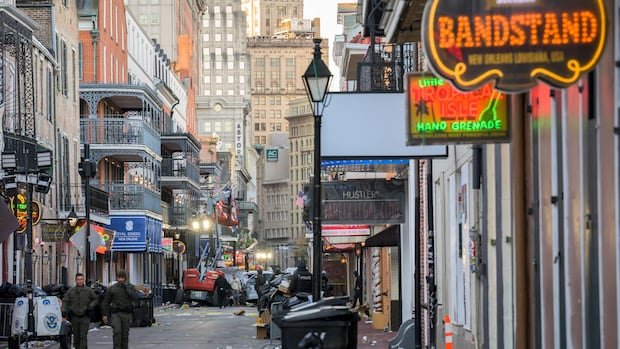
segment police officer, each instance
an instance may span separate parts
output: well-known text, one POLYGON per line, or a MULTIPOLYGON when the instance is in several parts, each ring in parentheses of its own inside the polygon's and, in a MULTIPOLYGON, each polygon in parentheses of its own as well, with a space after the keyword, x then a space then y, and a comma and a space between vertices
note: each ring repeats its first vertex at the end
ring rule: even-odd
POLYGON ((108 314, 111 314, 111 325, 113 329, 113 349, 128 349, 128 340, 130 327, 132 320, 133 305, 139 298, 134 286, 127 281, 127 273, 123 270, 119 270, 116 275, 117 277, 117 283, 107 289, 102 305, 103 319, 103 323, 108 323, 108 314))
POLYGON ((312 274, 308 270, 305 261, 301 261, 298 265, 297 269, 294 274, 291 284, 290 290, 293 295, 299 293, 312 293, 312 274))
POLYGON ((96 306, 98 302, 98 298, 93 289, 84 285, 84 275, 78 272, 75 277, 75 286, 69 289, 63 298, 62 309, 64 314, 66 314, 71 324, 74 336, 74 345, 76 349, 87 349, 87 338, 90 322, 90 313, 96 306))

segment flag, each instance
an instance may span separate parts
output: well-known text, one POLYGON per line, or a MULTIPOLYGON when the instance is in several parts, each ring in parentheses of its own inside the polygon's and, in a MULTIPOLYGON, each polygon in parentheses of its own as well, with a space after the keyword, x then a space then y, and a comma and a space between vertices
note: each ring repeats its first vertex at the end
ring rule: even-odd
POLYGON ((18 222, 15 216, 12 214, 4 200, 0 196, 0 243, 5 241, 9 239, 10 235, 18 228, 18 222))
MULTIPOLYGON (((85 255, 86 239, 86 229, 87 225, 85 223, 78 231, 69 238, 69 240, 79 252, 83 256, 85 255)), ((90 235, 90 253, 93 258, 95 254, 98 247, 103 246, 105 247, 105 242, 102 236, 96 231, 96 226, 91 224, 90 235)))
POLYGON ((295 201, 295 205, 299 208, 303 208, 304 206, 304 194, 301 190, 300 192, 299 190, 298 195, 295 201))
POLYGON ((81 256, 85 256, 85 247, 86 225, 84 224, 85 225, 81 226, 79 230, 69 238, 69 240, 72 244, 78 251, 81 256))

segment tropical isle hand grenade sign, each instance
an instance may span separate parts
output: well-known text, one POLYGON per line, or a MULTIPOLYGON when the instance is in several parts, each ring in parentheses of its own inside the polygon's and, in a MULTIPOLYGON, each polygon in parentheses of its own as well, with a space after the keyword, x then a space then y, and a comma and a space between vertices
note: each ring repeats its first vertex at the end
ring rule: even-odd
POLYGON ((522 92, 536 85, 538 80, 542 80, 555 87, 563 88, 575 83, 582 74, 594 68, 603 50, 607 26, 603 0, 471 0, 467 1, 451 0, 432 0, 427 3, 423 16, 422 39, 425 51, 433 70, 441 76, 451 81, 457 88, 467 91, 476 89, 491 81, 495 81, 495 89, 507 92, 522 92))

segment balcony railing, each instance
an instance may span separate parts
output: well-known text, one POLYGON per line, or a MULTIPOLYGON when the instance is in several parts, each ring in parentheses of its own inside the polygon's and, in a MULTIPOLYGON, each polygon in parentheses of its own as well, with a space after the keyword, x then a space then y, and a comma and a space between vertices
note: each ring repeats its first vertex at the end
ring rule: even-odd
POLYGON ((190 225, 190 222, 192 215, 195 211, 195 210, 188 207, 178 206, 174 206, 169 208, 169 224, 174 227, 175 226, 183 226, 190 225))
POLYGON ((110 206, 111 210, 148 210, 157 213, 162 213, 161 200, 161 194, 142 185, 134 184, 121 184, 98 184, 101 188, 109 193, 110 197, 110 206))
MULTIPOLYGON (((59 194, 61 202, 60 205, 60 210, 68 212, 73 209, 77 212, 85 212, 85 198, 83 191, 84 186, 82 185, 71 184, 67 187, 59 188, 59 194)), ((108 193, 100 188, 96 187, 94 183, 91 186, 89 198, 91 214, 96 214, 105 217, 109 215, 110 206, 108 193)))
POLYGON ((161 143, 159 133, 147 122, 142 119, 105 117, 95 119, 83 118, 80 120, 81 142, 92 144, 127 145, 145 145, 157 154, 161 154, 161 143))
POLYGON ((197 166, 186 159, 180 159, 166 158, 162 160, 162 177, 174 177, 180 179, 188 179, 194 181, 198 183, 200 177, 199 170, 197 166))
POLYGON ((370 46, 363 62, 358 64, 358 82, 357 87, 359 92, 404 92, 403 88, 404 76, 409 72, 418 71, 418 62, 419 48, 417 44, 413 43, 407 43, 405 44, 400 44, 378 45, 370 46))

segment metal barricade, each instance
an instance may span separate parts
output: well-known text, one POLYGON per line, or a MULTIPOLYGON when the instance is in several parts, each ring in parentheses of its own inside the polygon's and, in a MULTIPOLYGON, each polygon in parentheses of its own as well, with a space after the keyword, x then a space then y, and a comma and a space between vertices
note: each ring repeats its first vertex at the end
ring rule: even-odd
POLYGON ((11 334, 12 315, 14 303, 0 303, 0 340, 7 341, 11 334))

